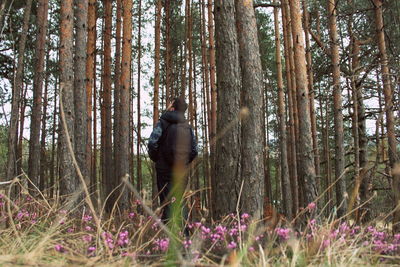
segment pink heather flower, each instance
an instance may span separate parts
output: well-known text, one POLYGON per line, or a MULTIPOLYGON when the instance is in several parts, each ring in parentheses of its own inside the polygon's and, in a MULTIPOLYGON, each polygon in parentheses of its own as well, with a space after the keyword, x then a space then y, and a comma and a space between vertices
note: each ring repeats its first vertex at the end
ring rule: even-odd
POLYGON ((312 226, 314 226, 316 224, 316 220, 314 219, 313 219, 309 221, 309 225, 312 226))
POLYGON ((237 245, 234 241, 231 241, 228 245, 227 247, 230 249, 234 249, 238 246, 237 245))
POLYGON ((399 241, 400 243, 400 233, 396 234, 394 236, 394 241, 398 243, 399 241))
POLYGON ((67 231, 69 233, 73 233, 74 232, 74 228, 68 228, 67 231))
POLYGON ((247 213, 243 213, 241 216, 242 219, 246 219, 250 218, 250 215, 247 213))
POLYGON ((284 240, 288 240, 290 236, 291 229, 287 228, 286 229, 284 228, 276 228, 275 231, 280 238, 284 240))
POLYGON ((134 212, 130 212, 128 215, 128 216, 130 219, 134 218, 136 214, 134 212))
POLYGON ((186 240, 183 242, 184 248, 188 249, 186 248, 189 248, 192 243, 192 241, 190 240, 186 240))
POLYGON ((169 244, 169 239, 167 238, 163 239, 156 239, 154 243, 155 243, 155 248, 153 249, 158 250, 159 250, 163 252, 166 252, 168 250, 169 244))
POLYGON ((90 215, 84 215, 82 219, 85 223, 86 221, 86 223, 91 221, 92 220, 92 216, 90 215))
POLYGON ((85 226, 85 230, 88 231, 92 231, 93 230, 91 226, 85 226))
POLYGON ((64 247, 60 244, 56 244, 54 247, 54 249, 58 252, 64 252, 64 247))
POLYGON ((129 235, 128 231, 125 230, 125 231, 119 233, 119 237, 117 241, 118 245, 122 247, 128 245, 129 243, 129 235))
POLYGON ((308 204, 307 208, 310 210, 312 210, 316 208, 316 204, 313 202, 312 202, 308 204))
POLYGON ((85 235, 83 236, 82 237, 83 241, 88 242, 86 243, 90 243, 92 240, 92 236, 90 235, 85 235))
POLYGON ((369 244, 369 242, 368 241, 364 241, 363 244, 363 246, 368 246, 369 244))
POLYGON ((240 230, 243 232, 247 230, 247 225, 244 224, 240 226, 240 230))
POLYGON ((250 247, 248 248, 249 252, 254 252, 255 251, 254 247, 250 247))
POLYGON ((4 197, 3 194, 0 194, 0 199, 2 199, 4 197))
POLYGON ((260 236, 256 236, 255 239, 257 241, 258 241, 265 236, 261 235, 258 235, 260 236))

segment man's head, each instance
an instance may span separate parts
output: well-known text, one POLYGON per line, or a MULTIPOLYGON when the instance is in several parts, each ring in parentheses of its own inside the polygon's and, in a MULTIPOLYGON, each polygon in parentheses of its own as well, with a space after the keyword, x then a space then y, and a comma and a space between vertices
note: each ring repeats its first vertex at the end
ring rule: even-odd
POLYGON ((184 99, 185 98, 178 97, 180 98, 175 98, 172 105, 173 110, 184 113, 186 110, 188 106, 184 99))

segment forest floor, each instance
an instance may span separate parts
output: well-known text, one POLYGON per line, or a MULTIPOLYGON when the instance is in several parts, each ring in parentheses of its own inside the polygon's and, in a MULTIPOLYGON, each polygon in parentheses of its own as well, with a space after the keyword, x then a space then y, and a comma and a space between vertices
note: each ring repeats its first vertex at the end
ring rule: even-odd
POLYGON ((296 229, 279 224, 271 226, 268 220, 255 221, 247 214, 231 214, 219 222, 209 223, 205 219, 187 225, 191 235, 186 236, 179 231, 170 231, 151 216, 143 215, 136 212, 141 203, 136 203, 132 211, 121 216, 114 215, 100 218, 84 209, 73 209, 62 206, 58 202, 40 198, 35 199, 28 195, 23 196, 11 202, 6 195, 0 194, 0 266, 74 266, 78 265, 95 266, 157 266, 161 265, 174 266, 178 265, 193 266, 216 266, 221 265, 250 266, 376 266, 400 264, 400 233, 392 234, 389 227, 375 222, 367 226, 359 226, 346 221, 329 220, 324 222, 320 219, 305 219, 303 226, 296 229))

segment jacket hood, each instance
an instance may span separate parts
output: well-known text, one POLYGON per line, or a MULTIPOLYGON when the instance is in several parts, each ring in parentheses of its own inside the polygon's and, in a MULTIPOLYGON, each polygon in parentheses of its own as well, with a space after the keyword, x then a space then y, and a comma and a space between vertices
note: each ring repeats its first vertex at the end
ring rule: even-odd
POLYGON ((183 113, 176 111, 167 111, 161 116, 161 120, 162 119, 169 122, 170 123, 181 123, 186 121, 186 120, 183 113))

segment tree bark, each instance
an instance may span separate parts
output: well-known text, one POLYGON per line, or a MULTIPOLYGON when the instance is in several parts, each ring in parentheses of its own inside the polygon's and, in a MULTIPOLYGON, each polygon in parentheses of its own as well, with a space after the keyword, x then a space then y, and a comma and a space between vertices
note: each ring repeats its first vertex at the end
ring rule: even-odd
POLYGON ((138 84, 137 91, 137 110, 138 108, 137 117, 137 169, 136 167, 137 175, 137 188, 140 193, 142 189, 142 167, 140 147, 141 147, 141 91, 141 65, 142 49, 141 45, 142 11, 142 2, 143 1, 139 0, 138 5, 138 17, 139 15, 138 22, 138 60, 137 65, 138 69, 137 86, 138 84))
POLYGON ((387 130, 389 158, 392 179, 392 188, 394 199, 394 208, 395 210, 393 216, 393 231, 397 233, 400 229, 400 187, 400 168, 399 157, 397 151, 397 146, 398 144, 396 138, 394 124, 393 101, 393 90, 391 82, 388 64, 389 62, 386 48, 386 44, 384 31, 383 12, 383 0, 372 0, 375 8, 375 21, 378 46, 380 54, 380 60, 382 76, 386 118, 386 126, 387 130))
POLYGON ((237 37, 234 0, 215 0, 215 7, 216 59, 217 65, 218 107, 217 130, 221 136, 216 144, 215 171, 215 176, 219 179, 213 179, 213 216, 215 219, 235 211, 241 187, 240 170, 240 122, 239 118, 240 114, 240 94, 241 84, 237 37))
MULTIPOLYGON (((114 125, 113 133, 114 149, 113 153, 114 157, 114 166, 118 166, 117 165, 119 161, 120 145, 119 135, 120 115, 120 90, 121 68, 121 36, 122 14, 122 0, 116 0, 116 31, 115 35, 116 35, 115 41, 116 45, 115 52, 115 57, 114 80, 114 116, 113 127, 114 125)), ((121 175, 118 168, 115 168, 114 171, 115 179, 120 179, 121 175)))
POLYGON ((19 116, 19 110, 21 98, 21 93, 23 89, 23 73, 24 61, 26 42, 28 32, 30 15, 31 14, 32 0, 27 0, 26 5, 24 12, 23 27, 19 41, 18 52, 18 58, 17 67, 13 89, 12 102, 11 113, 10 126, 8 132, 8 153, 6 171, 6 179, 9 180, 13 179, 16 174, 17 154, 16 148, 17 140, 17 136, 19 116))
POLYGON ((336 13, 337 0, 327 0, 328 21, 331 46, 330 50, 331 52, 332 75, 333 81, 333 103, 334 119, 335 141, 335 180, 338 180, 336 184, 336 204, 338 208, 338 216, 341 217, 346 211, 347 204, 346 193, 346 185, 345 178, 343 175, 345 162, 344 151, 344 130, 343 125, 342 102, 342 98, 340 80, 340 69, 339 42, 337 30, 336 13))
POLYGON ((244 114, 241 124, 241 178, 243 181, 243 189, 241 199, 242 212, 249 213, 257 218, 261 218, 263 214, 264 180, 263 173, 263 136, 262 131, 263 79, 261 61, 259 51, 258 35, 255 15, 252 1, 246 2, 236 0, 236 18, 237 32, 239 47, 239 56, 241 68, 242 85, 241 90, 241 107, 244 114))
MULTIPOLYGON (((120 132, 121 150, 119 167, 122 175, 129 175, 129 105, 131 61, 132 55, 131 51, 132 47, 132 24, 131 20, 132 14, 132 0, 123 0, 124 11, 123 12, 123 31, 122 54, 121 83, 121 89, 120 93, 121 99, 121 119, 120 132)), ((129 208, 129 191, 122 189, 121 195, 120 206, 123 210, 129 208)))
POLYGON ((92 193, 95 191, 96 186, 96 182, 94 178, 96 171, 93 165, 95 158, 92 151, 96 149, 95 145, 92 147, 92 141, 94 138, 92 131, 93 115, 92 117, 93 106, 96 100, 93 96, 95 95, 96 87, 96 34, 97 36, 96 27, 96 0, 89 0, 88 6, 87 45, 86 72, 86 96, 87 104, 86 102, 87 114, 87 142, 86 151, 88 163, 87 163, 90 168, 88 171, 88 175, 91 180, 90 188, 92 193))
POLYGON ((87 146, 87 116, 86 73, 87 43, 87 32, 88 10, 88 0, 75 0, 75 51, 74 74, 74 98, 75 124, 74 128, 75 132, 74 134, 75 142, 75 154, 78 165, 87 185, 89 185, 88 171, 90 167, 88 163, 86 150, 87 146))
MULTIPOLYGON (((48 4, 48 0, 40 0, 38 3, 38 29, 36 42, 35 71, 33 93, 33 103, 31 117, 31 121, 29 145, 28 175, 34 185, 39 186, 40 180, 40 159, 41 161, 40 145, 39 138, 40 140, 41 118, 43 85, 46 41, 47 31, 47 26, 48 4)), ((30 183, 29 187, 33 190, 33 186, 30 183)))
POLYGON ((289 9, 288 4, 286 1, 281 9, 283 23, 282 24, 284 43, 285 66, 286 74, 287 96, 288 101, 289 119, 289 144, 288 163, 290 167, 289 169, 291 189, 293 205, 293 209, 292 213, 296 214, 299 208, 299 200, 298 175, 296 145, 297 145, 296 140, 294 112, 295 106, 293 102, 292 92, 292 88, 296 83, 291 80, 295 80, 295 77, 291 75, 291 61, 292 59, 290 50, 292 49, 291 40, 291 36, 289 18, 289 9))
MULTIPOLYGON (((118 184, 117 179, 113 177, 112 144, 112 133, 111 90, 111 50, 112 24, 112 0, 103 0, 104 4, 104 49, 103 78, 102 107, 103 111, 102 122, 104 130, 102 139, 103 143, 102 148, 103 155, 102 170, 102 178, 105 182, 106 190, 106 196, 110 195, 113 190, 118 184)), ((110 196, 109 200, 106 204, 107 210, 110 212, 114 204, 114 196, 110 196)))
MULTIPOLYGON (((282 64, 281 55, 281 45, 280 38, 279 21, 278 8, 274 6, 274 17, 275 39, 275 53, 277 73, 278 97, 278 110, 279 132, 280 153, 281 173, 282 188, 284 199, 284 209, 287 219, 290 220, 293 218, 293 202, 292 198, 290 182, 287 150, 286 121, 286 111, 285 98, 283 86, 282 64)), ((276 1, 273 2, 276 4, 276 1)))
POLYGON ((294 47, 294 61, 296 68, 297 101, 297 105, 299 121, 299 141, 298 146, 299 168, 299 175, 303 178, 305 189, 305 204, 313 202, 316 199, 317 195, 315 168, 312 150, 312 141, 310 114, 310 108, 308 92, 306 60, 305 55, 303 32, 301 18, 300 4, 299 0, 292 0, 290 3, 290 8, 293 43, 294 47))
POLYGON ((60 81, 60 90, 61 94, 60 99, 60 109, 63 109, 64 116, 61 116, 60 147, 60 195, 66 195, 74 193, 78 186, 75 169, 73 165, 72 158, 69 148, 69 143, 72 144, 72 148, 74 149, 74 124, 75 120, 74 103, 74 89, 73 45, 74 37, 73 33, 74 19, 73 0, 63 0, 61 4, 60 56, 60 66, 61 70, 60 81), (67 132, 69 136, 68 140, 67 132))

